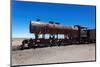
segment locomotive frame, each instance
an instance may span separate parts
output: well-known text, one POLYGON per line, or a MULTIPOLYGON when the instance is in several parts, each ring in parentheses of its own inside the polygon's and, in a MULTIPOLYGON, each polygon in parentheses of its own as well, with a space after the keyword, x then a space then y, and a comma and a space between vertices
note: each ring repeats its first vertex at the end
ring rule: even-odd
POLYGON ((61 26, 64 28, 60 28, 56 26, 58 25, 59 27, 60 23, 56 23, 51 21, 47 24, 43 23, 41 23, 39 19, 36 21, 35 20, 33 27, 32 24, 32 20, 29 25, 29 29, 30 33, 34 34, 35 38, 33 40, 32 38, 23 40, 22 42, 22 46, 21 44, 20 49, 22 49, 22 50, 26 48, 32 48, 36 49, 34 48, 45 47, 59 46, 63 46, 73 44, 84 44, 95 43, 96 40, 95 35, 94 37, 92 36, 97 34, 95 34, 95 29, 88 29, 87 27, 83 27, 78 25, 74 25, 73 27, 69 26, 70 27, 66 26, 61 26), (60 39, 58 38, 58 34, 63 34, 64 36, 64 38, 60 39), (47 40, 45 37, 46 34, 49 34, 49 38, 47 40), (42 34, 42 38, 39 38, 39 35, 42 34), (27 45, 27 47, 24 46, 27 45))

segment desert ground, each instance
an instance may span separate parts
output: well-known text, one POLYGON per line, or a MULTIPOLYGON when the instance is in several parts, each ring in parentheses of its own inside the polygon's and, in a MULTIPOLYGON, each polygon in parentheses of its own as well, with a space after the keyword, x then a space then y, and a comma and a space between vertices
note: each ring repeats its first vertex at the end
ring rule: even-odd
POLYGON ((85 61, 95 61, 95 46, 94 42, 93 44, 84 44, 76 45, 76 44, 64 46, 59 46, 59 47, 57 46, 53 47, 39 48, 33 49, 17 50, 13 50, 14 49, 18 48, 16 47, 20 45, 21 45, 21 41, 24 39, 13 39, 12 42, 12 52, 11 51, 12 55, 12 66, 19 65, 39 64, 51 63, 55 63, 70 62, 85 61))

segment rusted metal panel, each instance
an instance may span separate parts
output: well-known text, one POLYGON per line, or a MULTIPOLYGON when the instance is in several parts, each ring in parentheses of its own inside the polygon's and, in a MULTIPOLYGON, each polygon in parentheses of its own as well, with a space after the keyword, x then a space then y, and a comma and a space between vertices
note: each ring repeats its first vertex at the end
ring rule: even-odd
POLYGON ((44 34, 42 33, 49 34, 68 34, 70 32, 68 31, 72 31, 76 30, 77 32, 78 28, 77 27, 71 26, 66 26, 54 24, 45 23, 39 22, 33 22, 33 20, 30 24, 30 32, 33 33, 44 34))

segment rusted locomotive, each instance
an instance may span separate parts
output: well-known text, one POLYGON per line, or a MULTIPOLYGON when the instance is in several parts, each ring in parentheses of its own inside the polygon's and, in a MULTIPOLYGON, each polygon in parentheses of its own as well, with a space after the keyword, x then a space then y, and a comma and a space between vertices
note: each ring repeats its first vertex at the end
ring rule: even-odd
POLYGON ((36 38, 31 39, 33 38, 29 39, 26 39, 22 41, 22 45, 19 47, 22 49, 26 48, 25 45, 27 45, 27 48, 31 48, 44 47, 60 46, 64 45, 73 44, 90 43, 95 42, 95 29, 87 29, 86 27, 82 27, 78 25, 70 26, 64 26, 59 23, 55 22, 57 23, 50 21, 48 22, 50 23, 44 23, 39 20, 35 21, 31 21, 30 24, 29 29, 30 33, 33 33, 35 37, 36 38), (59 38, 59 35, 63 35, 63 38, 59 38), (41 34, 41 38, 39 37, 41 34), (48 35, 48 39, 47 37, 46 35, 48 35))

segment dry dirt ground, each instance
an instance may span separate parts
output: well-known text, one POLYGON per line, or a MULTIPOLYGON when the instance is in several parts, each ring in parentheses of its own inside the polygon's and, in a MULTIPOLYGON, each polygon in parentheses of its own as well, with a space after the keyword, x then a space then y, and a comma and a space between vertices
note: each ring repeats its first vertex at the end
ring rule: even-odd
MULTIPOLYGON (((35 49, 31 49, 19 50, 15 50, 11 52, 12 54, 12 65, 20 65, 39 64, 51 63, 55 63, 68 62, 84 61, 94 61, 95 59, 95 44, 81 44, 79 45, 73 45, 63 46, 57 47, 59 46, 53 47, 39 48, 35 49)), ((24 40, 22 39, 18 40, 18 38, 16 41, 16 39, 12 41, 12 49, 16 47, 17 46, 19 46, 16 44, 20 44, 20 41, 24 40)))

